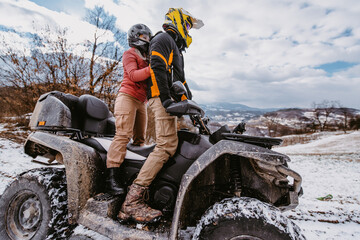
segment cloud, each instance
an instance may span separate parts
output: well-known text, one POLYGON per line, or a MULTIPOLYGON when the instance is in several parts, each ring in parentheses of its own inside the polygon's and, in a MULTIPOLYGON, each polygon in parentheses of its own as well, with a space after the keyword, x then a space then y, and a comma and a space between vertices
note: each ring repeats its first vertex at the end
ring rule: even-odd
MULTIPOLYGON (((360 90, 359 68, 360 58, 360 0, 345 0, 341 1, 329 0, 298 1, 288 0, 226 0, 222 1, 214 0, 201 1, 193 0, 154 0, 150 1, 132 0, 85 0, 85 6, 90 9, 96 5, 103 5, 106 10, 117 17, 117 25, 126 32, 135 23, 146 23, 154 33, 160 30, 165 14, 170 7, 182 7, 204 21, 205 25, 202 29, 190 31, 194 41, 184 55, 186 75, 193 90, 194 99, 199 102, 221 101, 236 102, 247 104, 253 107, 310 107, 312 102, 325 99, 338 100, 345 106, 360 108, 358 94, 360 90), (317 69, 317 67, 331 62, 348 62, 355 64, 329 75, 329 69, 317 69)), ((71 26, 78 35, 73 36, 79 38, 88 36, 92 31, 79 19, 61 12, 54 12, 25 0, 14 1, 0 0, 0 25, 10 25, 29 30, 32 19, 60 23, 71 26)))
POLYGON ((20 32, 34 33, 42 29, 46 26, 55 29, 59 27, 64 28, 68 28, 68 40, 72 42, 80 42, 86 39, 91 39, 95 28, 90 24, 83 21, 77 16, 69 15, 63 12, 59 12, 47 9, 47 8, 39 6, 32 2, 27 0, 9 1, 11 0, 0 0, 0 25, 2 25, 20 32))

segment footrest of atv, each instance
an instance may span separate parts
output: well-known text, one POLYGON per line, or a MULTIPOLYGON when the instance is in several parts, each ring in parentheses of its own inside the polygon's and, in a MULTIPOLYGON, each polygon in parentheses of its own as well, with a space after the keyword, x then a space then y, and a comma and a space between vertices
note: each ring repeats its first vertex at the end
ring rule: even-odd
POLYGON ((88 200, 85 207, 86 208, 90 211, 103 216, 107 216, 111 218, 115 219, 120 209, 124 197, 118 196, 114 196, 107 193, 99 193, 99 194, 88 200))
POLYGON ((108 195, 101 193, 94 197, 89 199, 84 207, 81 211, 79 216, 78 223, 88 228, 112 239, 143 239, 152 240, 150 239, 164 240, 168 239, 168 232, 170 227, 168 226, 165 227, 164 231, 160 231, 158 226, 153 226, 150 224, 137 224, 135 223, 126 225, 119 223, 116 217, 120 209, 121 205, 123 201, 123 197, 113 197, 108 200, 103 200, 99 201, 94 199, 102 199, 108 195))

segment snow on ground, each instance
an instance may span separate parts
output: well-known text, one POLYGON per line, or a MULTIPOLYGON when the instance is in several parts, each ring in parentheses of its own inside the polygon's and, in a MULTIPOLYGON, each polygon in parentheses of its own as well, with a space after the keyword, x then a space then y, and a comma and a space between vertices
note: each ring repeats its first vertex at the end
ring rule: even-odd
MULTIPOLYGON (((35 162, 32 162, 33 158, 29 156, 24 153, 23 146, 19 144, 3 138, 0 138, 0 197, 6 188, 11 182, 15 180, 17 175, 27 170, 34 168, 44 167, 45 166, 35 162)), ((74 235, 78 234, 87 236, 91 237, 95 240, 109 240, 109 238, 103 236, 97 233, 87 229, 82 226, 77 226, 74 231, 74 235)), ((7 129, 0 123, 0 131, 4 131, 7 129)), ((61 167, 60 165, 54 167, 61 167)))
MULTIPOLYGON (((341 134, 338 132, 330 133, 326 134, 322 134, 319 140, 310 142, 306 144, 297 144, 289 146, 277 148, 279 150, 280 148, 282 153, 294 155, 294 154, 305 155, 334 155, 332 154, 339 155, 349 155, 353 154, 359 156, 360 154, 360 131, 353 131, 346 134, 341 134)), ((359 158, 356 159, 359 160, 359 158)))
MULTIPOLYGON (((0 195, 2 194, 8 184, 12 182, 16 177, 20 173, 28 169, 39 167, 39 164, 31 162, 32 158, 25 154, 22 146, 17 143, 10 141, 6 139, 0 138, 0 195)), ((0 130, 1 132, 1 125, 0 130)))
POLYGON ((305 236, 309 239, 360 239, 360 132, 352 132, 348 134, 322 136, 320 140, 313 141, 309 143, 275 148, 274 150, 288 155, 292 160, 289 164, 290 168, 298 172, 303 178, 303 186, 304 194, 300 199, 300 204, 295 210, 285 213, 291 218, 303 229, 305 236), (326 195, 331 194, 332 198, 325 201, 318 200, 317 198, 328 196, 326 195))
MULTIPOLYGON (((314 240, 333 240, 337 239, 348 240, 360 239, 360 132, 352 132, 348 134, 332 135, 324 136, 322 139, 308 143, 276 148, 274 150, 289 155, 292 160, 289 164, 289 167, 298 172, 303 177, 303 184, 304 194, 300 199, 300 203, 297 209, 284 213, 296 222, 301 228, 307 239, 314 240), (332 199, 324 201, 318 200, 317 198, 326 196, 332 194, 332 199)), ((3 138, 0 138, 0 196, 8 184, 15 179, 16 175, 28 169, 43 166, 36 163, 31 162, 32 158, 24 154, 22 146, 3 138)), ((75 229, 75 233, 88 235, 97 240, 109 239, 99 235, 80 226, 75 229)), ((0 132, 5 130, 0 123, 0 132)))

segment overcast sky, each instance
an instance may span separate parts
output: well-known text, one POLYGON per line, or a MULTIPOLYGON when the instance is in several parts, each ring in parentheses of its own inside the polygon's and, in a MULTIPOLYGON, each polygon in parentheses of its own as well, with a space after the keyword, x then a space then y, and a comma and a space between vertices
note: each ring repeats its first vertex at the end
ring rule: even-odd
POLYGON ((245 104, 252 107, 266 108, 271 107, 311 107, 312 103, 327 100, 339 101, 346 107, 360 108, 360 0, 354 0, 298 0, 185 0, 181 1, 159 0, 67 0, 60 1, 37 0, 0 0, 0 29, 7 29, 5 36, 10 36, 9 28, 24 32, 32 32, 34 25, 39 26, 46 24, 58 24, 63 27, 69 27, 73 41, 81 41, 92 33, 90 26, 81 20, 84 16, 87 8, 91 8, 97 5, 103 5, 106 10, 117 17, 119 27, 126 32, 133 24, 142 23, 147 24, 154 33, 160 30, 166 13, 169 7, 182 7, 204 22, 205 26, 200 30, 191 29, 193 42, 184 54, 186 76, 194 96, 194 100, 200 103, 221 102, 229 102, 245 104))

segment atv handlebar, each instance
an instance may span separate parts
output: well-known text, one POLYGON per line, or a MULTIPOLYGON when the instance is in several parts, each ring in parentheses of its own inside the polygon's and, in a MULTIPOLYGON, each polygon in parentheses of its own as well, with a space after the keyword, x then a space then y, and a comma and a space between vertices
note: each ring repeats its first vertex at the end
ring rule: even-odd
POLYGON ((207 124, 209 120, 207 117, 203 118, 199 115, 191 115, 190 118, 191 119, 194 126, 197 127, 198 127, 199 131, 200 134, 209 135, 211 135, 210 129, 207 126, 207 124))
POLYGON ((172 115, 179 116, 185 115, 189 115, 192 122, 194 126, 199 128, 199 132, 202 134, 210 135, 211 134, 209 128, 207 127, 207 123, 209 120, 208 118, 204 118, 205 113, 197 103, 191 100, 185 100, 172 104, 166 108, 166 112, 167 112, 172 115))
POLYGON ((185 100, 183 101, 182 101, 172 104, 166 108, 166 111, 172 115, 178 116, 185 115, 199 115, 202 117, 203 117, 205 113, 204 112, 197 103, 191 100, 185 100))

